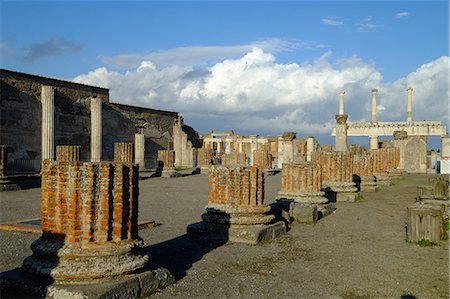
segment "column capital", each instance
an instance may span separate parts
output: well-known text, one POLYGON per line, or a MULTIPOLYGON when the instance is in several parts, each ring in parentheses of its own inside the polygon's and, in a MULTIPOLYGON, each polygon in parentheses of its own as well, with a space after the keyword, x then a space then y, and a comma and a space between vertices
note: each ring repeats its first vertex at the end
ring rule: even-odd
POLYGON ((372 89, 372 93, 377 93, 378 91, 378 89, 374 88, 372 89))

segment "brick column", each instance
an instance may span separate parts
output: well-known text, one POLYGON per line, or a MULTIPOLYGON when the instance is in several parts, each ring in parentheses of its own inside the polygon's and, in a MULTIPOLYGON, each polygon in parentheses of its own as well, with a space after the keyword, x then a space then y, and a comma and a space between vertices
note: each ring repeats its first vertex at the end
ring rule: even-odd
POLYGON ((353 169, 354 181, 359 187, 360 191, 367 192, 374 192, 378 190, 377 184, 375 178, 373 174, 373 157, 367 153, 357 154, 353 155, 353 169))
POLYGON ((80 161, 80 154, 81 146, 69 145, 60 145, 56 146, 56 160, 58 161, 62 161, 71 162, 80 161))
POLYGON ((175 164, 175 151, 173 150, 158 150, 158 166, 157 173, 162 177, 169 177, 167 178, 179 176, 177 172, 176 172, 174 164, 175 164))
POLYGON ((357 196, 357 189, 353 181, 353 154, 350 152, 340 152, 334 151, 330 152, 318 151, 313 153, 313 160, 322 167, 322 177, 323 181, 322 183, 323 187, 327 189, 327 196, 330 200, 330 196, 336 197, 336 201, 354 201, 357 196))
POLYGON ((91 112, 91 162, 100 162, 102 158, 102 102, 100 98, 91 98, 90 102, 91 112))
POLYGON ((272 167, 272 156, 266 148, 263 147, 253 152, 253 165, 262 169, 271 169, 272 167))
POLYGON ((255 244, 261 241, 273 238, 285 232, 285 227, 283 221, 268 225, 274 219, 274 215, 268 214, 271 207, 264 203, 264 192, 265 176, 264 172, 256 167, 234 167, 212 166, 209 173, 209 199, 206 213, 202 215, 203 222, 198 223, 188 226, 188 235, 194 237, 255 244))
POLYGON ((7 149, 5 145, 0 145, 0 178, 3 178, 7 176, 7 149))
POLYGON ((138 178, 137 167, 130 163, 115 163, 103 162, 99 163, 83 162, 51 161, 47 160, 43 162, 42 179, 42 195, 41 210, 42 236, 31 245, 33 255, 25 259, 23 263, 24 270, 34 275, 50 277, 54 280, 68 280, 76 282, 90 282, 94 279, 111 278, 125 274, 136 273, 148 265, 149 256, 145 254, 140 254, 138 250, 143 244, 138 235, 138 178))
POLYGON ((124 143, 114 143, 114 162, 133 163, 134 161, 134 144, 132 143, 128 143, 122 142, 124 143))
POLYGON ((390 186, 391 184, 391 179, 387 172, 388 164, 388 153, 387 148, 382 148, 378 149, 374 149, 370 151, 371 156, 372 154, 373 160, 373 169, 374 175, 376 178, 378 187, 379 186, 390 186))
POLYGON ((41 94, 42 116, 42 133, 41 138, 42 156, 42 160, 54 160, 54 97, 54 87, 42 85, 41 90, 41 94))
POLYGON ((200 167, 202 174, 203 172, 207 173, 212 165, 213 154, 213 150, 212 149, 204 148, 199 148, 197 151, 197 163, 198 167, 200 167))
POLYGON ((238 166, 243 166, 247 165, 246 153, 233 152, 232 153, 226 154, 227 153, 222 154, 222 165, 225 166, 235 167, 238 166))

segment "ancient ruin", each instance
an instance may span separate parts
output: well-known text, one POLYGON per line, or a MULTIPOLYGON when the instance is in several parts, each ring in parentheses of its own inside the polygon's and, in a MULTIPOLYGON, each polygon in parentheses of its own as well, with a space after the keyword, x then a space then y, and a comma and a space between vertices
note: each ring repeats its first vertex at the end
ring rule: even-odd
POLYGON ((374 164, 373 160, 373 156, 368 153, 364 153, 360 154, 353 154, 353 179, 360 191, 367 192, 375 192, 378 188, 376 180, 373 171, 374 164))
POLYGON ((135 154, 134 145, 133 143, 127 143, 121 142, 123 143, 115 143, 114 146, 114 162, 127 163, 133 163, 135 154))
POLYGON ((81 146, 69 145, 57 145, 56 148, 56 161, 62 161, 71 162, 80 161, 80 156, 81 146))
POLYGON ((175 151, 173 150, 159 150, 158 153, 158 163, 157 174, 158 174, 162 177, 169 178, 178 176, 178 174, 175 168, 175 151))
POLYGON ((204 148, 199 148, 197 151, 197 165, 200 169, 201 173, 208 173, 209 170, 212 165, 214 155, 213 150, 204 148))
POLYGON ((187 232, 190 237, 213 240, 238 242, 252 244, 271 239, 285 233, 286 229, 282 221, 273 223, 275 216, 270 214, 270 206, 264 203, 264 194, 265 176, 264 171, 255 167, 234 167, 212 166, 209 175, 209 199, 206 213, 202 215, 202 222, 192 224, 187 227, 187 232))
POLYGON ((355 201, 358 195, 358 191, 353 180, 352 171, 353 173, 353 156, 351 152, 337 151, 326 152, 322 151, 313 152, 313 160, 322 167, 322 186, 326 189, 327 197, 332 201, 355 201))
POLYGON ((138 168, 131 163, 56 161, 45 160, 43 163, 41 216, 42 236, 31 245, 34 254, 24 260, 22 270, 24 274, 18 279, 6 279, 4 283, 8 284, 10 288, 20 288, 36 295, 60 298, 64 296, 73 298, 111 296, 115 297, 130 296, 134 297, 146 296, 175 281, 167 270, 153 271, 154 267, 150 262, 150 257, 142 251, 143 241, 138 235, 137 221, 138 217, 138 168), (52 280, 50 286, 44 282, 52 280))

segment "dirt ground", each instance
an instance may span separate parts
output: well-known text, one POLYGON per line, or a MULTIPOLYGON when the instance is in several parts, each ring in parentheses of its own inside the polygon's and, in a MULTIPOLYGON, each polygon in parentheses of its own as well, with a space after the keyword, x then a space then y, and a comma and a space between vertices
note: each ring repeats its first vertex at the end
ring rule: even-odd
MULTIPOLYGON (((139 230, 146 244, 145 249, 151 253, 153 261, 170 270, 177 278, 177 283, 155 294, 150 298, 357 298, 449 298, 449 258, 448 241, 442 242, 441 246, 423 247, 405 242, 406 207, 415 201, 416 190, 415 186, 427 184, 428 175, 408 175, 376 193, 362 193, 363 200, 353 203, 338 203, 335 213, 322 219, 316 225, 294 225, 284 237, 258 245, 230 244, 210 244, 193 241, 186 237, 186 226, 199 221, 207 203, 208 179, 205 174, 171 179, 155 178, 140 181, 140 220, 156 220, 158 227, 139 230)), ((20 191, 0 193, 0 222, 38 217, 40 213, 40 189, 32 189, 20 191)), ((0 232, 1 258, 0 270, 5 271, 20 266, 23 259, 32 253, 28 246, 39 236, 31 233, 0 232)), ((266 178, 266 201, 271 202, 280 188, 281 178, 279 174, 266 178)))

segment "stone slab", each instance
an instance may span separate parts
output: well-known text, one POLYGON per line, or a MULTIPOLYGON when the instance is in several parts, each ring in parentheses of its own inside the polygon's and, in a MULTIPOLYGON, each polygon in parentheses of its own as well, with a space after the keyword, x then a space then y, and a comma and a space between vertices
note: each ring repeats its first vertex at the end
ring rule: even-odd
POLYGON ((88 284, 76 284, 68 282, 51 282, 38 279, 28 274, 20 268, 15 269, 7 272, 3 272, 1 278, 1 286, 2 294, 6 296, 11 295, 24 294, 39 297, 60 299, 65 298, 81 299, 106 298, 141 298, 146 297, 157 291, 166 287, 175 282, 173 275, 166 269, 162 268, 155 264, 150 264, 146 271, 136 274, 132 274, 121 276, 115 279, 102 280, 93 282, 88 284))
POLYGON ((318 208, 316 204, 309 204, 293 202, 290 207, 290 214, 294 220, 294 222, 301 223, 315 223, 317 222, 319 217, 318 208))
POLYGON ((187 226, 187 235, 191 238, 212 241, 226 241, 249 244, 255 244, 275 238, 286 233, 286 225, 281 221, 275 223, 258 226, 251 226, 233 227, 231 228, 226 225, 222 225, 212 224, 204 222, 199 222, 187 226))
POLYGON ((374 185, 376 186, 368 186, 360 185, 360 191, 363 192, 374 192, 378 191, 378 186, 374 185))
POLYGON ((337 192, 336 195, 336 202, 355 202, 358 196, 358 192, 337 192))

